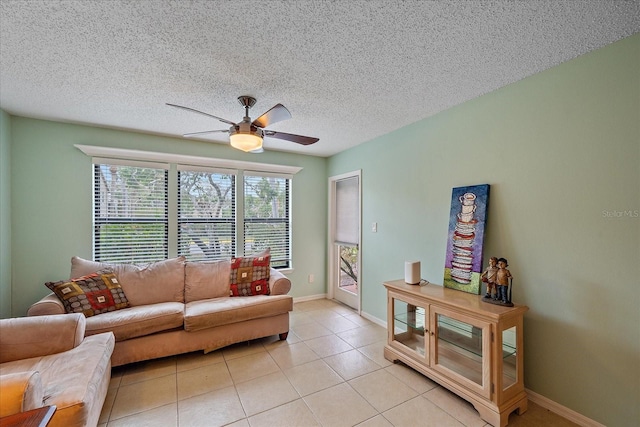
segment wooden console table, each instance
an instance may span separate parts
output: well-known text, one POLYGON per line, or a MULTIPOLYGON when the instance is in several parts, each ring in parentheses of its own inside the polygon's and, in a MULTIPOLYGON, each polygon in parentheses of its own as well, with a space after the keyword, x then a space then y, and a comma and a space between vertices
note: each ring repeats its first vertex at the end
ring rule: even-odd
POLYGON ((31 410, 0 418, 0 427, 46 427, 56 410, 56 405, 51 406, 47 406, 31 410))
POLYGON ((403 279, 383 283, 387 290, 388 309, 387 316, 388 339, 384 351, 384 357, 391 361, 401 361, 470 402, 480 414, 481 418, 497 427, 507 426, 509 414, 515 410, 520 414, 527 410, 527 397, 524 387, 523 360, 523 316, 529 307, 517 305, 508 307, 485 303, 480 296, 431 284, 424 286, 406 284, 403 279))

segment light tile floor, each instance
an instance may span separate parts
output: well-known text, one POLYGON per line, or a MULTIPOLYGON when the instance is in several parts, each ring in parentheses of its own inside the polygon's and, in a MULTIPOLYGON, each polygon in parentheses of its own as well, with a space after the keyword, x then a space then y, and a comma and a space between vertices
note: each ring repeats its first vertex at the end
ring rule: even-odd
MULTIPOLYGON (((291 330, 286 341, 279 341, 277 336, 235 345, 207 354, 197 352, 114 368, 110 386, 99 422, 101 427, 147 426, 186 427, 207 427, 228 425, 236 427, 317 426, 458 426, 481 427, 488 426, 470 404, 404 365, 391 363, 382 357, 387 330, 353 313, 351 309, 328 299, 294 303, 294 310, 290 315, 291 330)), ((509 426, 576 426, 565 419, 529 401, 529 410, 523 415, 510 414, 509 426)))

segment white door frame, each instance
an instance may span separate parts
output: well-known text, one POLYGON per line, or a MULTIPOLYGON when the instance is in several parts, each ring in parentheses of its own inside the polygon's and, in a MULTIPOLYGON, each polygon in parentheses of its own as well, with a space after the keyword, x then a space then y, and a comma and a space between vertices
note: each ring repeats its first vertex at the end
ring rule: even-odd
POLYGON ((361 311, 362 285, 361 278, 362 267, 361 262, 362 218, 362 184, 361 169, 350 172, 330 177, 329 176, 328 207, 329 229, 327 246, 328 248, 328 269, 327 276, 329 279, 327 282, 327 294, 329 299, 334 299, 339 266, 336 262, 337 254, 337 248, 334 243, 334 239, 336 228, 336 208, 335 204, 336 186, 336 182, 347 178, 358 177, 358 193, 359 197, 358 204, 358 216, 360 224, 358 238, 358 267, 357 278, 358 286, 357 305, 356 309, 359 314, 361 311))

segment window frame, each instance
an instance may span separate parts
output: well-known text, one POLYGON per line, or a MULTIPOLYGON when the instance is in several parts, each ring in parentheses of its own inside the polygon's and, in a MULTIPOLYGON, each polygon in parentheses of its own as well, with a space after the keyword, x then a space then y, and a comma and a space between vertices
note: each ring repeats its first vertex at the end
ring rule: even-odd
MULTIPOLYGON (((231 248, 232 256, 238 256, 237 230, 238 226, 237 205, 238 190, 237 192, 238 171, 234 170, 209 168, 196 167, 184 165, 177 165, 177 175, 176 179, 177 185, 176 210, 177 214, 177 255, 183 255, 189 259, 189 255, 184 253, 181 244, 182 224, 231 224, 231 231, 230 235, 232 239, 231 248), (183 218, 181 214, 181 193, 182 189, 181 180, 181 173, 188 172, 229 175, 233 176, 232 177, 231 189, 232 193, 232 208, 233 214, 231 218, 183 218)), ((227 259, 227 255, 214 258, 205 258, 206 261, 212 260, 227 259)))
MULTIPOLYGON (((237 172, 236 187, 236 212, 236 223, 235 256, 252 255, 244 253, 244 196, 241 201, 237 191, 244 193, 243 174, 250 176, 269 174, 282 178, 289 178, 288 201, 287 205, 288 213, 287 229, 288 239, 288 256, 287 267, 273 267, 285 272, 293 271, 293 240, 292 236, 293 224, 292 206, 293 192, 293 176, 302 170, 303 167, 242 161, 146 151, 118 148, 75 144, 74 146, 92 159, 93 163, 103 163, 118 162, 134 165, 160 165, 168 170, 167 193, 168 212, 166 244, 168 248, 166 257, 175 256, 178 252, 178 189, 179 183, 176 168, 181 167, 200 167, 218 169, 231 169, 237 172)), ((95 220, 95 212, 93 208, 92 215, 95 220)), ((95 204, 95 194, 92 200, 95 204)))
MULTIPOLYGON (((120 261, 107 257, 108 251, 103 258, 101 253, 105 245, 100 239, 102 234, 101 227, 105 225, 130 224, 139 224, 143 225, 154 224, 164 224, 164 237, 161 243, 162 250, 164 258, 168 258, 169 250, 169 174, 169 165, 156 163, 128 161, 119 159, 112 159, 94 158, 92 161, 92 181, 93 195, 92 218, 93 233, 92 240, 92 246, 93 258, 97 261, 118 263, 127 261, 120 261), (164 171, 164 214, 159 217, 147 216, 149 217, 111 217, 102 215, 101 209, 102 205, 101 198, 102 192, 99 188, 99 179, 98 175, 102 166, 131 167, 164 171)), ((136 259, 134 251, 130 251, 128 259, 134 262, 145 262, 150 261, 143 256, 136 259)))
POLYGON ((284 269, 290 269, 292 265, 292 205, 291 205, 293 181, 293 176, 285 174, 268 173, 253 171, 244 171, 242 175, 243 194, 243 201, 242 224, 243 229, 242 240, 242 248, 244 251, 247 245, 246 232, 246 227, 247 223, 252 224, 268 223, 275 224, 285 223, 285 229, 284 238, 286 242, 285 255, 281 258, 274 258, 274 252, 277 256, 277 251, 272 250, 271 263, 278 265, 273 268, 284 269), (245 201, 246 177, 256 177, 281 179, 285 180, 285 197, 284 205, 285 218, 246 218, 246 206, 245 201))

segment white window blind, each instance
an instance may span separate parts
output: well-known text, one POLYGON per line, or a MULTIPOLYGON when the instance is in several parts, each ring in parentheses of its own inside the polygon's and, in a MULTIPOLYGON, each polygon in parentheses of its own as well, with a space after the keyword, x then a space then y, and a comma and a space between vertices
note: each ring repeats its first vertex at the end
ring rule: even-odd
POLYGON ((84 153, 94 154, 94 211, 94 260, 117 263, 144 263, 165 259, 171 254, 183 255, 191 260, 229 259, 236 256, 251 255, 269 247, 272 255, 271 265, 276 268, 291 268, 291 186, 293 175, 301 169, 296 167, 204 159, 188 156, 176 156, 189 162, 177 164, 173 155, 112 148, 82 146, 84 153), (230 166, 261 167, 265 170, 227 168, 227 162, 230 166))
POLYGON ((236 177, 234 171, 213 170, 179 167, 178 177, 178 254, 194 261, 224 259, 228 259, 234 256, 235 252, 236 214, 235 203, 236 199, 235 188, 236 177))
POLYGON ((94 159, 94 259, 98 261, 121 263, 140 263, 166 259, 168 255, 167 240, 168 224, 167 165, 155 164, 147 166, 136 163, 123 161, 109 162, 103 159, 94 159))
POLYGON ((336 220, 335 243, 345 245, 357 245, 359 241, 359 228, 360 224, 359 215, 359 177, 355 176, 336 181, 336 220))
POLYGON ((244 176, 244 254, 249 255, 261 251, 268 247, 271 247, 271 265, 275 268, 286 268, 291 266, 290 237, 290 206, 291 178, 287 176, 246 172, 244 176))

